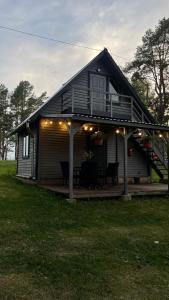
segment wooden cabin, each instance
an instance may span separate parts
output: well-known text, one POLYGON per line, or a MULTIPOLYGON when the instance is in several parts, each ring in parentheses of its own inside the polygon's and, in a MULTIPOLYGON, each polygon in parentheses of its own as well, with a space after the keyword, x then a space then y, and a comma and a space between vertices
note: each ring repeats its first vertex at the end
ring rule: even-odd
POLYGON ((118 190, 120 194, 128 195, 129 191, 128 186, 141 186, 150 183, 152 168, 157 173, 161 182, 168 179, 167 135, 169 127, 157 123, 142 102, 109 53, 107 49, 105 49, 67 82, 46 102, 36 111, 27 118, 13 133, 17 133, 17 176, 38 182, 47 186, 52 186, 55 191, 62 191, 72 199, 79 192, 84 199, 90 189, 93 197, 102 194, 106 196, 107 189, 109 196, 113 195, 113 191, 118 190), (97 168, 97 182, 88 186, 84 184, 84 178, 80 178, 81 174, 81 169, 85 161, 93 162, 93 168, 97 168), (112 175, 107 173, 112 168, 112 175))

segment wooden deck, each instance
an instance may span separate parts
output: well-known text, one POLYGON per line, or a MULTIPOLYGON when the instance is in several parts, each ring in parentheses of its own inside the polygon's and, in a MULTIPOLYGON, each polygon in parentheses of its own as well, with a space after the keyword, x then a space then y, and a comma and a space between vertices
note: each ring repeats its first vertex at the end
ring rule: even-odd
MULTIPOLYGON (((123 195, 123 185, 111 186, 112 185, 107 185, 102 189, 98 189, 90 190, 82 188, 77 189, 74 189, 74 198, 78 199, 103 198, 114 198, 119 197, 123 195)), ((129 184, 129 194, 132 196, 146 195, 147 196, 155 196, 168 195, 168 185, 166 184, 158 183, 154 183, 152 184, 129 184)), ((44 184, 40 186, 55 193, 59 195, 64 195, 62 196, 68 197, 69 195, 68 191, 68 187, 66 186, 46 185, 44 184)))

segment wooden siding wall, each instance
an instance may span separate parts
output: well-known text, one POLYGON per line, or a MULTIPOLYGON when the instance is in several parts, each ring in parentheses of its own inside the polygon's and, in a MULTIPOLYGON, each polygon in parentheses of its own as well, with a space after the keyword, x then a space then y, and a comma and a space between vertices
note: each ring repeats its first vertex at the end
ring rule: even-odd
MULTIPOLYGON (((69 141, 68 132, 65 126, 61 127, 58 122, 54 122, 51 126, 49 123, 46 127, 40 127, 39 140, 39 170, 38 168, 39 179, 55 179, 62 178, 62 174, 60 164, 61 161, 69 161, 69 141)), ((138 150, 134 149, 134 152, 132 156, 128 158, 128 177, 147 177, 147 163, 138 150)), ((80 166, 82 161, 84 160, 84 152, 86 148, 86 136, 85 132, 80 131, 75 135, 74 142, 74 167, 80 166)), ((116 156, 115 135, 108 136, 107 143, 107 163, 111 162, 115 162, 116 156)), ((120 136, 118 136, 118 151, 119 171, 119 176, 123 176, 123 166, 124 162, 123 155, 123 138, 120 136)), ((129 141, 129 147, 133 147, 132 143, 133 142, 129 141)))
MULTIPOLYGON (((39 137, 39 160, 38 169, 39 179, 53 179, 62 178, 62 174, 60 164, 61 161, 69 161, 69 138, 67 129, 65 125, 61 126, 56 121, 52 125, 48 124, 48 126, 44 127, 40 126, 39 137)), ((86 143, 86 139, 84 134, 80 131, 75 135, 74 142, 74 166, 80 166, 82 161, 84 160, 84 154, 86 143)))
POLYGON ((53 99, 50 100, 49 103, 47 103, 44 107, 43 109, 42 107, 42 113, 49 114, 54 114, 61 113, 62 107, 62 101, 61 96, 59 97, 54 96, 53 99))
POLYGON ((30 143, 29 154, 29 158, 23 158, 23 139, 24 133, 18 135, 18 159, 17 174, 18 176, 27 177, 25 178, 35 177, 36 158, 36 136, 37 138, 36 131, 37 133, 36 129, 33 129, 34 137, 35 138, 31 138, 30 136, 30 143))
MULTIPOLYGON (((39 151, 38 174, 38 179, 53 179, 62 178, 60 163, 62 161, 68 161, 69 157, 69 145, 68 132, 66 128, 59 125, 57 121, 53 125, 49 125, 44 128, 40 127, 39 134, 39 151)), ((30 155, 28 159, 23 159, 22 155, 23 151, 23 135, 19 134, 18 155, 18 170, 17 175, 29 178, 35 176, 36 158, 36 132, 34 129, 34 134, 35 136, 34 141, 30 137, 30 155)), ((132 156, 128 158, 128 176, 133 177, 137 176, 148 177, 147 164, 140 151, 135 149, 132 156)), ((74 142, 74 166, 80 166, 82 161, 84 160, 84 152, 86 148, 86 136, 85 132, 80 131, 75 135, 74 142)), ((115 162, 116 156, 116 152, 115 135, 109 135, 107 141, 107 163, 111 162, 115 162)), ((118 136, 118 151, 119 171, 119 176, 123 176, 123 167, 124 163, 123 156, 123 138, 120 136, 118 136)), ((132 143, 133 142, 129 141, 129 147, 133 147, 132 143)))
MULTIPOLYGON (((129 139, 128 143, 128 147, 133 147, 134 149, 133 154, 132 156, 128 156, 128 176, 131 177, 147 177, 148 175, 147 168, 147 164, 144 158, 139 150, 135 149, 132 143, 129 139)), ((115 162, 116 158, 116 139, 115 135, 112 135, 108 137, 107 144, 107 161, 108 163, 115 162)), ((119 171, 119 176, 123 176, 124 168, 124 164, 123 145, 123 137, 119 136, 118 137, 118 151, 119 171)))
MULTIPOLYGON (((74 85, 79 87, 77 91, 75 87, 74 102, 75 112, 80 112, 80 109, 83 114, 88 107, 89 94, 87 90, 85 89, 90 88, 90 77, 89 79, 90 72, 94 73, 107 76, 107 78, 110 78, 111 76, 110 72, 107 69, 104 64, 100 61, 100 62, 92 64, 89 69, 82 72, 75 81, 74 85), (97 72, 98 69, 101 69, 100 73, 97 72), (80 91, 80 86, 82 88, 80 91)), ((113 111, 113 117, 117 117, 124 116, 125 119, 129 119, 131 114, 130 107, 125 105, 126 106, 118 106, 120 105, 114 103, 112 113, 113 111)), ((108 105, 107 110, 107 112, 111 113, 110 112, 110 108, 108 105)), ((127 98, 126 101, 127 103, 127 98)))
MULTIPOLYGON (((88 69, 85 70, 81 72, 73 82, 72 84, 75 88, 74 100, 74 108, 75 112, 82 113, 90 113, 87 111, 88 109, 89 93, 87 89, 90 88, 90 80, 89 76, 90 72, 98 74, 107 76, 107 78, 112 76, 110 72, 103 62, 100 60, 99 62, 91 64, 88 69), (101 69, 100 73, 96 70, 101 69), (77 87, 79 88, 77 90, 76 87, 77 87)), ((42 109, 42 113, 48 114, 52 114, 61 113, 63 108, 64 112, 67 111, 71 112, 70 111, 71 108, 72 94, 71 86, 69 86, 65 92, 60 96, 54 96, 52 100, 42 109)), ((117 105, 119 104, 114 104, 113 109, 113 117, 118 117, 122 116, 126 119, 129 119, 131 112, 130 113, 130 108, 125 105, 121 106, 117 105)), ((110 108, 108 108, 108 112, 110 113, 110 108)), ((118 91, 119 93, 121 92, 122 94, 122 91, 118 91)))

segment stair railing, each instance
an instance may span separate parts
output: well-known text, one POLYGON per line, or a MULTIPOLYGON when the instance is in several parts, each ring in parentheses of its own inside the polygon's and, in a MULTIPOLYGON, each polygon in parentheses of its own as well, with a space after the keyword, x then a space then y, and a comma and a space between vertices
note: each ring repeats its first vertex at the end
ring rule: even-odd
MULTIPOLYGON (((147 130, 145 130, 146 135, 150 136, 152 142, 153 148, 153 150, 157 155, 166 168, 168 168, 168 163, 167 146, 167 140, 166 142, 165 138, 161 138, 154 134, 154 132, 147 130)), ((151 123, 151 121, 145 114, 142 109, 140 105, 134 101, 133 102, 133 113, 132 115, 134 120, 141 122, 151 123)))

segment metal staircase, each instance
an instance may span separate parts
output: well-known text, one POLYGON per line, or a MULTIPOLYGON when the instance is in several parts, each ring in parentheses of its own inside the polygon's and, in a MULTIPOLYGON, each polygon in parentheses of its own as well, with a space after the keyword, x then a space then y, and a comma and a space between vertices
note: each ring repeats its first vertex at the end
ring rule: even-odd
MULTIPOLYGON (((138 131, 133 134, 132 139, 136 146, 140 149, 147 160, 148 164, 152 167, 159 176, 162 183, 168 179, 168 165, 167 146, 167 142, 163 136, 162 135, 160 136, 152 131, 147 129, 140 132, 138 132, 138 131), (144 138, 142 137, 145 137, 150 140, 151 146, 150 148, 145 147, 144 138)), ((150 123, 152 122, 149 119, 144 113, 138 104, 133 101, 133 120, 141 122, 150 123)))

